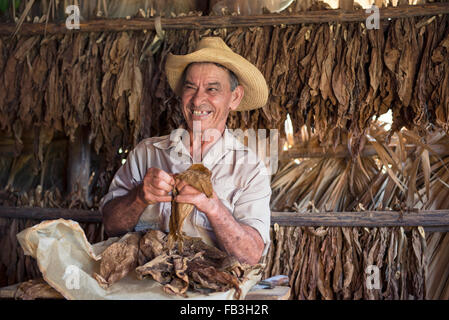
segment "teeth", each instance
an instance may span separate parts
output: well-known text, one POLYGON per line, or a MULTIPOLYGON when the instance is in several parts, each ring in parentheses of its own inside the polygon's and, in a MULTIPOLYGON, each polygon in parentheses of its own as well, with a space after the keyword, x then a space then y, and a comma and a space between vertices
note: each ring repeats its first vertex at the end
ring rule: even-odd
POLYGON ((196 115, 206 115, 210 113, 207 111, 193 111, 193 114, 196 115))

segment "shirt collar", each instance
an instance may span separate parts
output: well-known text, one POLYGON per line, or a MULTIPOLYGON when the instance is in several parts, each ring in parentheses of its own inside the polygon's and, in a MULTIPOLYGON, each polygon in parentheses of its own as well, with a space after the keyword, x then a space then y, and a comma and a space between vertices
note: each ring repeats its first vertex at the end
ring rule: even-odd
POLYGON ((180 128, 173 130, 170 134, 164 137, 160 137, 163 139, 157 141, 153 143, 153 146, 157 147, 157 148, 165 150, 177 146, 177 144, 182 143, 182 138, 183 134, 189 134, 186 130, 182 128, 180 128))
MULTIPOLYGON (((233 134, 233 130, 226 127, 222 136, 214 144, 211 148, 218 144, 222 146, 224 142, 224 149, 229 150, 245 150, 248 148, 233 134)), ((186 130, 182 128, 177 128, 179 129, 173 130, 171 134, 166 136, 165 139, 159 140, 153 143, 153 146, 157 147, 157 148, 166 150, 175 147, 183 142, 182 138, 183 134, 189 134, 186 130)), ((184 145, 183 145, 184 149, 188 148, 184 145)))

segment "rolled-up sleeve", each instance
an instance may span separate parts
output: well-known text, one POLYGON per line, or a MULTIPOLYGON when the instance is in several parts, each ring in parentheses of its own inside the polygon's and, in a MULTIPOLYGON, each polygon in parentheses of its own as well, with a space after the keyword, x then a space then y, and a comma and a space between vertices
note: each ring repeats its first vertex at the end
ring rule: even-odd
POLYGON ((264 174, 265 170, 257 170, 257 174, 253 177, 243 189, 239 198, 235 203, 234 214, 235 219, 239 222, 250 226, 257 230, 263 239, 264 245, 262 256, 267 254, 270 243, 270 234, 269 236, 271 214, 270 207, 270 198, 272 192, 270 186, 270 179, 268 175, 264 174))
POLYGON ((118 197, 123 196, 130 192, 134 188, 141 183, 146 173, 146 161, 145 150, 143 149, 141 144, 129 153, 126 161, 119 169, 116 173, 111 183, 107 194, 100 200, 100 209, 101 213, 105 204, 111 200, 118 197))

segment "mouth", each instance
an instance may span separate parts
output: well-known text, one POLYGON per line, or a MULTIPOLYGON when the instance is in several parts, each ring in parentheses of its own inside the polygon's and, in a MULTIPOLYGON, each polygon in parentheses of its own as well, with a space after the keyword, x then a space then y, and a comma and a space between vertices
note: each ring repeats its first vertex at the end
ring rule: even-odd
POLYGON ((213 112, 211 111, 204 111, 196 110, 192 110, 191 113, 195 118, 204 118, 208 116, 213 112))

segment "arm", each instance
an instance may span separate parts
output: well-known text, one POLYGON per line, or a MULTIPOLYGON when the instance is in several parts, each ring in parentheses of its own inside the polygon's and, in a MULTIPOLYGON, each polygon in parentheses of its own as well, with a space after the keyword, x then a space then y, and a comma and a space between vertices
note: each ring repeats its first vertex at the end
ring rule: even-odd
POLYGON ((226 207, 222 203, 215 193, 215 191, 212 198, 208 198, 191 186, 181 182, 179 195, 176 197, 176 201, 186 203, 194 204, 198 209, 206 214, 219 241, 228 253, 234 256, 240 261, 253 265, 259 262, 264 248, 264 243, 258 231, 251 227, 235 220, 235 219, 226 207))
POLYGON ((149 168, 141 184, 137 186, 124 196, 118 197, 111 200, 105 204, 102 210, 103 216, 103 221, 106 233, 110 236, 117 236, 130 231, 134 228, 143 212, 148 205, 160 202, 166 202, 171 201, 171 197, 169 193, 172 189, 174 182, 173 177, 164 171, 157 168, 149 168))
POLYGON ((102 211, 105 230, 108 236, 118 236, 131 231, 136 225, 141 215, 148 204, 138 196, 140 185, 125 195, 111 200, 105 204, 102 211))
POLYGON ((207 212, 205 212, 213 228, 218 240, 224 247, 228 253, 236 257, 240 261, 253 265, 259 262, 264 248, 264 243, 258 231, 250 226, 237 222, 230 212, 214 194, 214 197, 211 201, 212 208, 207 212))

